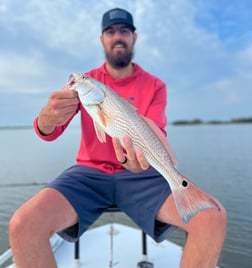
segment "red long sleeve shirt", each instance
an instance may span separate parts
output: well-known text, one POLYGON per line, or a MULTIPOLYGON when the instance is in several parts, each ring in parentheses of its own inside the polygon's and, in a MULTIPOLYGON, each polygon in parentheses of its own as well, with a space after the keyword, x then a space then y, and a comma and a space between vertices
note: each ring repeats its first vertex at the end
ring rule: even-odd
MULTIPOLYGON (((167 102, 167 92, 165 84, 161 80, 145 71, 138 65, 134 63, 134 70, 133 74, 125 78, 119 79, 115 79, 109 75, 104 64, 98 68, 92 70, 86 73, 88 75, 96 79, 105 84, 134 105, 137 109, 138 113, 153 120, 166 136, 165 128, 167 123, 165 111, 167 102)), ((76 112, 80 111, 81 115, 81 137, 80 146, 76 158, 76 163, 80 165, 84 165, 95 168, 106 173, 112 173, 122 170, 123 168, 116 158, 111 137, 106 137, 106 143, 100 143, 96 136, 92 120, 80 103, 79 109, 76 112)), ((44 140, 49 141, 55 140, 57 138, 62 134, 75 115, 64 125, 56 127, 54 131, 49 135, 42 135, 38 129, 37 118, 34 121, 34 128, 38 136, 44 140)))

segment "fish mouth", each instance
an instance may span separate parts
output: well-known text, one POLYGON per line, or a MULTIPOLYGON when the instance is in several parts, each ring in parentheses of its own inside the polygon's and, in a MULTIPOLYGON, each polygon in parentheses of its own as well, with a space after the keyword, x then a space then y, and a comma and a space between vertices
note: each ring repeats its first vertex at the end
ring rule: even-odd
POLYGON ((71 87, 73 87, 76 83, 76 82, 75 78, 73 74, 71 74, 68 79, 68 80, 67 84, 71 87))

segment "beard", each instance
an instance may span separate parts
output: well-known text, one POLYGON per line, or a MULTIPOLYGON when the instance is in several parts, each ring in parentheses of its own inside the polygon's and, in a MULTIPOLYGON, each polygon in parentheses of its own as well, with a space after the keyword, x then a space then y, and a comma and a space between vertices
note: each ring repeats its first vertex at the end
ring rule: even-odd
POLYGON ((109 51, 111 52, 105 50, 105 56, 107 61, 112 67, 116 69, 120 69, 125 67, 129 65, 134 56, 134 53, 133 48, 129 49, 126 44, 120 41, 117 41, 112 47, 112 51, 109 51), (123 53, 122 51, 115 53, 113 53, 113 47, 118 44, 123 45, 123 46, 125 49, 125 51, 123 53))

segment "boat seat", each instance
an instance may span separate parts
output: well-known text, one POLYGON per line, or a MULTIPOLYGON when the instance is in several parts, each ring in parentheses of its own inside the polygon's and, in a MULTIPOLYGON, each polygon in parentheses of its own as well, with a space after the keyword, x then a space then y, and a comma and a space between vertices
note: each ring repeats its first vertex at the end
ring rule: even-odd
MULTIPOLYGON (((147 256, 147 239, 146 234, 143 230, 142 233, 142 254, 143 256, 147 256)), ((105 209, 104 212, 105 213, 112 213, 123 212, 115 205, 111 205, 111 206, 105 209)), ((78 239, 75 243, 74 248, 74 258, 75 260, 79 260, 79 256, 80 244, 78 239)), ((142 267, 154 267, 153 264, 147 261, 143 261, 139 262, 137 267, 141 268, 142 267)))

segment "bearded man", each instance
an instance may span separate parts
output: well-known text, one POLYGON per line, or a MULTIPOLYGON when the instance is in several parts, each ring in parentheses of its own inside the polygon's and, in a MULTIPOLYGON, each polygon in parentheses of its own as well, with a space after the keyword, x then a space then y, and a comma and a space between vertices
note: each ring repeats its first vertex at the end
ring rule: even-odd
MULTIPOLYGON (((102 213, 108 207, 115 205, 127 214, 142 229, 155 240, 159 242, 166 238, 171 226, 176 226, 185 230, 188 234, 181 262, 181 267, 199 267, 210 268, 215 267, 221 251, 225 235, 226 222, 225 209, 219 204, 220 210, 210 209, 200 212, 193 217, 188 224, 182 222, 176 209, 169 185, 166 181, 157 171, 150 167, 141 151, 135 151, 129 137, 125 136, 122 145, 116 137, 112 138, 106 137, 106 143, 100 143, 96 135, 92 120, 82 106, 75 91, 63 89, 51 94, 48 101, 34 121, 34 129, 38 136, 45 141, 51 141, 57 139, 64 131, 77 113, 81 113, 81 139, 75 165, 67 169, 15 212, 10 222, 10 242, 15 260, 18 268, 34 267, 39 268, 56 268, 56 263, 49 242, 50 237, 55 233, 70 241, 76 241, 102 213)), ((167 92, 165 83, 158 78, 145 71, 137 64, 132 61, 134 48, 137 38, 136 29, 134 25, 132 15, 126 10, 116 8, 106 12, 103 16, 100 40, 105 52, 106 61, 99 67, 85 73, 105 84, 134 105, 137 109, 138 113, 152 120, 166 136, 166 116, 167 92)), ((169 267, 169 259, 166 266, 169 267)))

